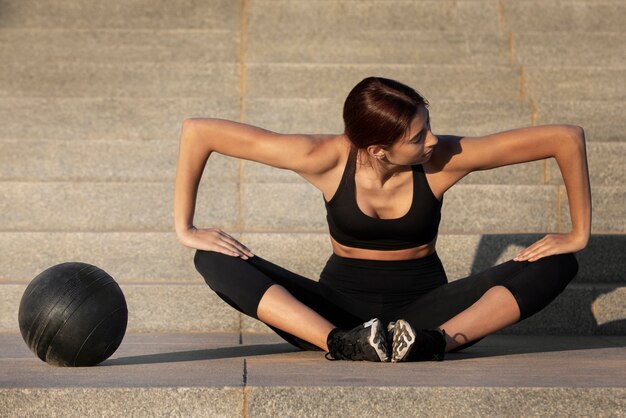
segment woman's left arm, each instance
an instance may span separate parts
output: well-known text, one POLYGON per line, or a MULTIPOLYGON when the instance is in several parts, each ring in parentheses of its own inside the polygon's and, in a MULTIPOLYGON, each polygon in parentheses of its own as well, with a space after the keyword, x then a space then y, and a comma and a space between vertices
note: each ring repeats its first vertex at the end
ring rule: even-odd
POLYGON ((553 157, 558 163, 566 189, 569 203, 572 228, 568 234, 549 234, 522 251, 515 257, 516 261, 535 261, 546 256, 579 251, 587 246, 591 229, 591 199, 584 131, 581 127, 573 125, 545 125, 536 127, 518 129, 481 137, 459 139, 456 147, 458 151, 447 162, 443 171, 453 172, 453 177, 460 178, 472 171, 481 170, 553 157))

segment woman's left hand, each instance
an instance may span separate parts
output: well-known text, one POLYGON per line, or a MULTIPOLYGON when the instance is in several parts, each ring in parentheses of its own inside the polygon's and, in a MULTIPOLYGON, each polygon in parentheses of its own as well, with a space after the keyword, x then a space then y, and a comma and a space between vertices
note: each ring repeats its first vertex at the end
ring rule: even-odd
POLYGON ((586 247, 588 240, 574 235, 570 233, 571 234, 549 234, 525 249, 519 252, 513 260, 516 261, 526 261, 533 262, 547 256, 566 253, 571 253, 579 251, 586 247))

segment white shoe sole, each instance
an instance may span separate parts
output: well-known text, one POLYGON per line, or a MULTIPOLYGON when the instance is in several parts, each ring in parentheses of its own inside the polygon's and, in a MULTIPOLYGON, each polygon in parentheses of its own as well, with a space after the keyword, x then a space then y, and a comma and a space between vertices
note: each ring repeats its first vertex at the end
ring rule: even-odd
POLYGON ((373 347, 381 362, 385 362, 389 361, 389 357, 387 351, 386 335, 385 334, 382 323, 377 319, 372 319, 364 324, 365 327, 370 327, 370 334, 368 338, 369 344, 373 347))
POLYGON ((393 332, 391 362, 399 362, 406 361, 415 341, 416 334, 410 324, 404 320, 398 320, 395 324, 393 332))

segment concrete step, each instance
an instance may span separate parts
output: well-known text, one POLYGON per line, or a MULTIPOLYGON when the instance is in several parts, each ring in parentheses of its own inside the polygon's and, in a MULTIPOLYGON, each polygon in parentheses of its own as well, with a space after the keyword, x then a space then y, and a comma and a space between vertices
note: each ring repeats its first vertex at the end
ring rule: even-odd
POLYGON ((621 416, 624 408, 624 339, 619 337, 575 337, 493 336, 460 353, 448 354, 445 361, 395 364, 325 360, 322 352, 299 352, 276 337, 245 334, 129 334, 110 359, 93 368, 54 368, 38 360, 16 334, 0 334, 2 352, 0 363, 4 371, 0 378, 0 410, 19 416, 34 416, 45 410, 46 414, 64 416, 204 416, 249 417, 300 416, 304 417, 345 416, 377 417, 387 414, 392 404, 395 417, 427 416, 621 416))
POLYGON ((576 124, 585 128, 587 141, 603 141, 626 142, 626 123, 621 116, 621 110, 624 106, 624 101, 600 101, 596 100, 580 101, 553 101, 542 96, 541 100, 534 101, 534 106, 536 110, 536 125, 558 123, 576 124))
POLYGON ((1 62, 0 67, 0 96, 19 97, 28 96, 33 97, 131 97, 135 98, 158 97, 167 98, 182 97, 186 98, 221 97, 230 98, 239 96, 239 65, 235 63, 213 63, 201 66, 191 66, 186 63, 166 62, 110 64, 84 62, 76 63, 52 62, 43 67, 33 64, 25 64, 17 62, 1 62))
MULTIPOLYGON (((242 317, 210 291, 193 267, 193 250, 185 249, 173 241, 166 245, 165 234, 65 234, 5 234, 0 237, 4 241, 3 252, 7 257, 2 274, 4 284, 1 284, 2 306, 0 330, 16 331, 19 302, 28 282, 47 267, 65 261, 81 261, 95 264, 110 273, 120 284, 127 298, 130 313, 129 328, 135 331, 200 331, 204 330, 260 332, 271 332, 258 321, 242 317), (18 252, 4 250, 7 242, 26 250, 18 252)), ((539 314, 509 329, 506 333, 537 334, 625 334, 626 320, 624 261, 622 257, 626 244, 623 236, 593 237, 588 249, 579 254, 580 273, 577 278, 555 302, 539 314)), ((472 236, 444 236, 440 238, 440 255, 451 281, 511 258, 521 248, 531 243, 538 237, 472 236)), ((246 234, 237 237, 260 256, 297 273, 316 280, 330 252, 326 236, 321 234, 313 237, 301 234, 246 234)))
POLYGON ((217 62, 239 62, 239 28, 234 26, 229 29, 172 29, 165 30, 139 29, 0 29, 0 61, 11 61, 26 64, 43 66, 51 62, 86 62, 104 64, 125 64, 143 62, 179 62, 191 65, 206 65, 217 62))
MULTIPOLYGON (((219 331, 273 333, 263 323, 239 313, 223 301, 203 283, 196 284, 162 283, 132 284, 119 283, 125 296, 129 312, 128 327, 129 332, 208 332, 219 331)), ((548 335, 626 335, 626 281, 619 284, 571 284, 547 308, 530 318, 502 331, 503 334, 548 335)), ((0 326, 0 332, 17 332, 19 328, 18 321, 19 304, 27 284, 0 284, 0 292, 2 299, 0 326)))
MULTIPOLYGON (((558 190, 555 186, 471 185, 459 185, 446 194, 442 211, 441 231, 445 233, 526 232, 532 232, 557 229, 558 225, 557 206, 558 190), (540 217, 535 215, 541 213, 540 217)), ((324 208, 320 206, 320 192, 307 183, 257 183, 243 182, 244 203, 242 208, 245 228, 263 231, 296 230, 303 228, 318 231, 327 230, 324 208), (294 202, 289 206, 285 206, 285 202, 294 202)), ((596 193, 603 193, 598 187, 596 193)))
MULTIPOLYGON (((8 182, 26 182, 34 186, 39 181, 43 188, 47 182, 75 182, 78 188, 83 182, 106 183, 150 184, 158 182, 171 184, 175 180, 179 142, 177 137, 166 140, 143 141, 137 140, 0 140, 0 180, 8 182)), ((216 186, 223 181, 239 181, 239 162, 235 159, 213 153, 203 173, 203 183, 216 186)))
POLYGON ((401 81, 414 87, 433 103, 443 100, 504 101, 530 98, 536 102, 544 100, 555 101, 609 100, 623 102, 626 98, 626 69, 619 68, 549 67, 490 66, 436 65, 421 64, 415 65, 387 64, 256 64, 252 63, 247 66, 247 98, 344 98, 353 86, 365 77, 378 74, 401 81))
MULTIPOLYGON (((231 97, 239 94, 239 65, 235 63, 213 63, 202 66, 191 66, 185 63, 170 62, 148 63, 131 63, 51 62, 43 68, 34 64, 15 62, 1 62, 0 67, 0 96, 11 97, 99 97, 140 98, 151 97, 170 98, 231 97)), ((398 79, 417 88, 430 100, 516 100, 521 98, 519 69, 509 66, 430 65, 370 64, 251 64, 247 66, 246 94, 252 98, 314 98, 345 97, 351 88, 361 79, 374 73, 398 79), (310 79, 317 79, 317 83, 311 83, 310 79)), ((610 75, 600 73, 596 82, 606 81, 610 75)), ((620 94, 608 94, 603 98, 621 100, 620 94)), ((619 78, 623 70, 613 70, 619 78)))
MULTIPOLYGON (((419 30, 396 30, 392 27, 379 30, 371 30, 365 26, 363 30, 334 33, 318 34, 318 23, 293 31, 289 37, 285 36, 285 27, 274 20, 283 20, 284 15, 271 15, 269 19, 263 18, 258 26, 251 22, 249 36, 247 60, 252 63, 328 63, 365 64, 369 63, 404 64, 424 63, 435 64, 466 64, 483 65, 486 61, 493 65, 505 65, 509 63, 509 42, 506 36, 495 34, 449 32, 435 30, 429 31, 419 30), (403 48, 390 48, 390 45, 403 45, 403 48)), ((307 5, 304 1, 290 4, 307 5)))
POLYGON ((361 32, 365 30, 427 30, 445 32, 459 32, 461 28, 471 26, 473 32, 497 33, 498 29, 498 14, 497 5, 488 1, 423 1, 415 2, 405 1, 381 2, 374 0, 365 0, 356 2, 348 0, 330 1, 321 0, 301 1, 277 0, 257 0, 249 3, 248 14, 248 26, 250 33, 275 32, 279 29, 286 33, 311 32, 318 36, 324 33, 335 33, 339 35, 350 32, 361 32))
POLYGON ((54 28, 75 29, 92 28, 151 29, 223 29, 230 30, 235 27, 239 27, 240 17, 240 3, 227 0, 213 0, 209 2, 191 1, 176 5, 164 0, 140 0, 131 2, 115 1, 104 4, 95 0, 64 0, 56 1, 52 4, 39 0, 22 0, 7 2, 3 7, 3 17, 0 23, 0 28, 54 28))
MULTIPOLYGON (((200 285, 197 280, 195 284, 187 283, 161 283, 129 284, 119 283, 126 300, 128 311, 128 332, 152 332, 156 331, 167 332, 240 332, 241 314, 233 309, 224 302, 202 282, 200 285)), ((26 288, 26 284, 0 284, 0 292, 2 299, 0 326, 0 332, 19 332, 18 316, 20 300, 26 288)), ((268 328, 265 332, 271 332, 268 328)))
MULTIPOLYGON (((608 231, 621 233, 626 232, 626 218, 624 215, 624 202, 626 202, 626 188, 622 187, 595 187, 593 193, 592 199, 593 209, 592 221, 593 225, 592 230, 599 231, 608 231)), ((561 203, 560 210, 560 230, 567 231, 571 231, 571 222, 569 204, 566 198, 567 194, 564 186, 560 186, 559 193, 561 203)))
MULTIPOLYGON (((239 97, 232 96, 224 99, 198 98, 138 98, 8 97, 0 98, 0 115, 4 122, 0 128, 0 140, 64 140, 68 141, 91 140, 178 140, 182 120, 191 117, 211 117, 239 120, 239 97), (24 125, 25 117, 31 122, 24 125)), ((588 142, 626 142, 624 132, 626 125, 619 112, 623 105, 623 101, 555 101, 543 100, 534 102, 513 100, 505 101, 479 101, 431 100, 430 111, 433 129, 436 133, 466 136, 482 135, 532 125, 567 123, 584 126, 588 142)), ((344 130, 341 116, 344 96, 332 98, 246 98, 246 122, 279 132, 338 133, 344 130)))
POLYGON ((418 64, 408 65, 379 63, 375 64, 260 64, 250 63, 247 67, 246 76, 247 80, 246 97, 251 99, 266 98, 339 98, 343 101, 354 85, 366 77, 374 75, 383 75, 388 78, 396 79, 412 86, 434 103, 441 100, 512 101, 520 99, 520 78, 519 69, 507 66, 440 65, 418 64))
MULTIPOLYGON (((174 229, 171 198, 174 192, 174 182, 4 182, 0 207, 5 214, 2 231, 170 231, 174 229)), ((321 232, 328 230, 321 192, 306 182, 244 182, 241 188, 237 180, 228 181, 219 176, 203 183, 197 202, 198 214, 195 219, 198 225, 217 225, 232 228, 240 222, 244 229, 270 232, 311 231, 321 232)), ((444 199, 440 229, 441 233, 533 233, 545 231, 568 232, 570 228, 565 187, 554 185, 498 185, 462 184, 447 192, 444 199)), ((626 221, 619 219, 626 190, 625 186, 595 186, 592 199, 595 204, 592 233, 626 233, 626 221)))
MULTIPOLYGON (((343 132, 342 110, 345 96, 331 98, 257 98, 247 97, 245 101, 245 117, 247 123, 258 125, 277 132, 338 133, 343 132)), ((440 100, 431 102, 430 109, 431 125, 435 132, 442 134, 471 135, 481 135, 532 124, 530 102, 516 100, 500 101, 464 101, 440 100)), ((615 132, 615 136, 622 135, 622 130, 615 132)))
MULTIPOLYGON (((622 142, 590 142, 586 144, 587 151, 589 174, 592 187, 605 185, 618 186, 623 185, 626 172, 621 162, 626 158, 626 141, 622 142)), ((546 165, 546 175, 545 179, 547 183, 554 184, 563 185, 563 182, 558 165, 553 158, 546 165)))
MULTIPOLYGON (((2 185, 2 198, 0 208, 4 215, 2 228, 6 231, 36 231, 40 230, 57 231, 142 231, 157 232, 174 231, 172 197, 174 193, 174 182, 53 182, 39 183, 7 182, 2 185)), ((239 187, 237 181, 220 181, 221 175, 206 182, 202 187, 196 203, 199 209, 196 217, 198 224, 209 225, 217 225, 231 229, 237 227, 239 212, 239 187)))
MULTIPOLYGON (((459 101, 445 99, 435 100, 429 97, 431 125, 435 133, 465 136, 478 136, 526 126, 549 124, 576 124, 585 128, 587 142, 616 142, 626 141, 626 124, 620 114, 625 101, 578 101, 522 100, 488 100, 478 101, 470 99, 459 101)), ((245 109, 246 122, 279 132, 320 132, 331 133, 342 132, 344 128, 341 116, 345 97, 338 96, 333 98, 257 98, 247 97, 245 101, 245 109)), ((416 88, 421 88, 424 83, 420 83, 416 88)))
POLYGON ((213 117, 234 120, 239 120, 239 97, 236 93, 218 98, 158 98, 50 97, 0 97, 0 117, 3 121, 0 127, 0 139, 17 141, 28 140, 54 140, 71 141, 75 143, 86 140, 140 140, 144 141, 161 140, 178 142, 182 121, 190 117, 213 117))
POLYGON ((516 62, 523 65, 534 66, 563 67, 624 67, 626 63, 626 54, 622 53, 623 46, 626 42, 626 32, 588 33, 581 37, 579 32, 569 31, 571 32, 544 32, 512 34, 512 40, 516 62))
POLYGON ((524 87, 525 95, 540 103, 544 100, 553 101, 600 101, 604 100, 625 102, 626 98, 626 67, 601 67, 593 68, 571 67, 548 67, 526 66, 524 70, 524 87))
MULTIPOLYGON (((68 261, 80 261, 97 265, 105 270, 121 283, 204 283, 193 265, 194 250, 180 245, 173 232, 2 232, 0 236, 0 251, 2 262, 0 266, 0 283, 27 283, 42 271, 53 265, 68 261)), ((465 277, 511 259, 521 250, 529 246, 543 236, 538 234, 469 234, 463 235, 439 234, 437 251, 445 267, 449 280, 465 277)), ((327 233, 260 233, 247 231, 242 234, 234 230, 225 229, 251 249, 255 254, 305 277, 317 280, 332 251, 327 233)), ((618 284, 625 281, 626 260, 623 256, 626 251, 626 234, 610 235, 592 235, 588 247, 577 255, 580 267, 575 283, 607 283, 618 284)))
MULTIPOLYGON (((0 128, 0 140, 60 140, 76 142, 86 140, 178 140, 182 120, 191 117, 214 117, 235 120, 239 120, 239 98, 232 95, 231 99, 157 98, 81 98, 59 97, 42 98, 10 97, 0 98, 0 116, 4 122, 0 128), (30 123, 23 124, 27 117, 30 123)), ((532 125, 567 123, 584 126, 588 142, 626 142, 624 132, 626 125, 619 111, 624 103, 620 101, 594 102, 545 101, 534 102, 513 100, 507 101, 479 101, 431 100, 430 111, 434 133, 467 136, 482 135, 532 125)), ((279 132, 290 133, 338 133, 343 131, 342 108, 345 96, 332 98, 268 98, 245 98, 246 122, 279 132)))
POLYGON ((582 0, 572 0, 565 2, 557 0, 527 0, 523 1, 509 0, 504 0, 502 9, 506 29, 516 32, 549 32, 554 31, 575 32, 588 34, 598 32, 624 32, 623 18, 626 14, 626 6, 622 0, 607 0, 590 2, 582 0))
MULTIPOLYGON (((501 167, 492 170, 472 172, 458 183, 461 184, 524 184, 528 185, 537 184, 548 184, 563 185, 561 172, 555 159, 546 160, 510 166, 501 167)), ((621 163, 626 157, 626 142, 596 142, 588 140, 586 145, 589 175, 592 188, 592 194, 595 194, 596 187, 611 186, 623 186, 625 171, 621 163)))

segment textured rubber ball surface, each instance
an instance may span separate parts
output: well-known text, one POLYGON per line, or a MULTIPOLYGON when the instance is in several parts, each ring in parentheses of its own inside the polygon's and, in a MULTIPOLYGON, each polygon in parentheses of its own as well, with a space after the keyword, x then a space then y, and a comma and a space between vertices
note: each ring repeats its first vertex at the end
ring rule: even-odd
POLYGON ((43 361, 56 366, 90 366, 98 364, 112 355, 122 342, 127 326, 128 311, 124 296, 119 286, 110 275, 100 268, 89 264, 77 262, 67 262, 50 267, 33 279, 24 292, 20 304, 18 318, 21 334, 28 347, 43 361))

